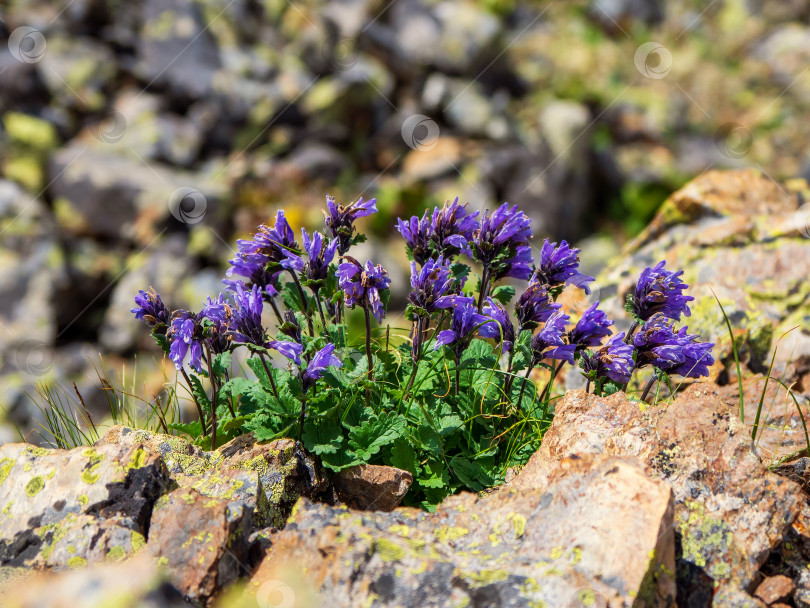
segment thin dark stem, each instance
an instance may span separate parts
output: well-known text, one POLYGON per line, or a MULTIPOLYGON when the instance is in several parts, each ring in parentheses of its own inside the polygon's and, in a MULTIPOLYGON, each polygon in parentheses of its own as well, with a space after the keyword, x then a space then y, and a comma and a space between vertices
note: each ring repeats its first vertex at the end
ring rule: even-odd
POLYGON ((650 391, 658 378, 656 373, 648 381, 642 393, 641 398, 641 402, 646 402, 646 400, 650 391))
POLYGON ((489 272, 488 266, 484 266, 482 273, 481 286, 478 300, 477 304, 478 312, 480 313, 482 309, 483 304, 486 294, 488 290, 489 272))
POLYGON ((206 345, 207 360, 209 375, 211 381, 212 387, 211 412, 212 422, 211 449, 216 450, 217 428, 217 415, 216 411, 218 398, 218 383, 213 372, 213 362, 209 348, 206 345))
POLYGON ((363 307, 365 318, 365 338, 366 352, 368 364, 368 377, 372 382, 374 378, 373 373, 373 362, 371 348, 371 333, 370 312, 367 306, 363 307))
POLYGON ((309 335, 314 337, 314 330, 307 300, 305 293, 299 281, 297 274, 293 269, 288 269, 291 275, 302 300, 304 311, 303 311, 307 319, 309 335))
POLYGON ((460 390, 460 374, 459 363, 459 359, 457 356, 456 360, 455 377, 455 396, 458 397, 460 390))
POLYGON ((302 441, 304 422, 305 419, 307 402, 306 393, 304 394, 301 407, 301 411, 299 419, 299 431, 298 438, 299 442, 302 441))
POLYGON ((266 372, 273 392, 276 399, 280 402, 280 399, 276 385, 274 381, 273 376, 269 367, 265 359, 265 356, 263 352, 259 351, 258 353, 261 361, 266 372))
POLYGON ((328 326, 325 317, 321 300, 319 294, 319 290, 314 290, 313 292, 317 305, 319 313, 323 326, 324 332, 328 335, 328 326))
POLYGON ((268 295, 266 299, 269 303, 274 312, 274 313, 277 318, 279 322, 283 324, 283 319, 276 303, 275 302, 274 298, 268 295))
POLYGON ((631 344, 634 333, 638 329, 639 325, 639 321, 634 321, 627 333, 624 340, 625 344, 631 344))
POLYGON ((585 391, 587 395, 590 391, 591 380, 587 378, 586 382, 586 386, 585 391))
POLYGON ((513 383, 512 369, 514 354, 514 343, 509 352, 508 363, 505 380, 505 384, 504 388, 507 399, 509 395, 510 390, 513 383))
POLYGON ((534 367, 528 366, 526 371, 517 402, 516 409, 519 410, 520 408, 522 399, 530 374, 534 367))
POLYGON ((181 368, 180 370, 188 386, 198 412, 199 417, 201 424, 203 436, 207 436, 207 427, 205 417, 202 409, 193 390, 193 386, 189 377, 184 368, 181 368))
POLYGON ((540 398, 541 402, 545 399, 548 393, 549 393, 554 381, 565 363, 563 359, 554 370, 540 398))

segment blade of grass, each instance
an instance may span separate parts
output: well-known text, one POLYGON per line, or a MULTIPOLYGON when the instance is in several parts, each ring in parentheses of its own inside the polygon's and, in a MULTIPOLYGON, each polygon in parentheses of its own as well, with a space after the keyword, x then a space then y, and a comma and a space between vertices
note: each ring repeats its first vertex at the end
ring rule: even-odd
POLYGON ((729 317, 728 316, 720 300, 711 287, 708 287, 717 302, 720 308, 726 324, 731 342, 736 368, 738 381, 740 418, 743 423, 745 422, 745 413, 744 392, 743 388, 741 367, 737 347, 729 317))
POLYGON ((800 326, 795 326, 782 334, 774 347, 772 357, 765 380, 765 383, 759 401, 752 431, 752 441, 756 441, 756 437, 762 410, 767 390, 768 384, 771 378, 771 373, 775 362, 775 358, 778 350, 779 344, 785 336, 800 326))

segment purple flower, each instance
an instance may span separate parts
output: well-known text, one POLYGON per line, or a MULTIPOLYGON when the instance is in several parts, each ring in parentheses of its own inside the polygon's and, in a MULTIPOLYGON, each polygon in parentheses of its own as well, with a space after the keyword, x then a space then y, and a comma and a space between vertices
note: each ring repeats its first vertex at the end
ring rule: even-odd
POLYGON ((212 300, 209 296, 202 310, 200 316, 210 321, 209 331, 210 335, 208 342, 213 352, 217 354, 225 352, 231 347, 231 341, 228 333, 233 315, 233 308, 226 302, 222 293, 220 293, 216 300, 212 300))
POLYGON ((439 309, 452 307, 454 302, 453 295, 444 295, 452 288, 455 281, 451 275, 449 264, 440 257, 436 260, 428 259, 420 271, 415 262, 411 262, 411 284, 412 290, 408 297, 410 304, 416 308, 416 314, 420 316, 427 316, 439 309))
POLYGON ((532 256, 527 242, 532 236, 531 223, 529 218, 517 209, 516 205, 510 208, 509 203, 505 203, 491 214, 486 211, 478 229, 473 232, 472 249, 475 258, 488 270, 491 281, 506 277, 528 279, 531 275, 532 256))
POLYGON ((302 238, 305 250, 308 256, 309 260, 302 269, 306 278, 310 281, 323 281, 327 278, 329 267, 333 260, 337 249, 338 243, 338 239, 333 239, 329 242, 320 232, 314 231, 311 239, 304 229, 302 229, 302 238))
POLYGON ((684 361, 682 342, 682 334, 674 331, 672 322, 668 322, 664 315, 659 314, 647 321, 633 337, 633 344, 636 349, 636 367, 640 368, 651 365, 660 369, 669 369, 681 365, 684 361))
POLYGON ((564 339, 566 326, 569 321, 569 316, 560 311, 556 311, 551 315, 538 333, 534 335, 531 341, 532 363, 533 367, 545 359, 552 359, 565 360, 572 364, 574 363, 575 344, 566 344, 564 339))
POLYGON ((577 345, 578 349, 581 350, 587 347, 600 346, 603 338, 612 334, 610 327, 613 325, 613 321, 609 320, 604 312, 598 309, 599 300, 585 311, 576 325, 569 333, 569 343, 577 345))
POLYGON ((184 310, 179 310, 174 313, 167 335, 170 342, 170 351, 169 355, 178 370, 182 369, 186 357, 190 354, 190 366, 199 373, 202 369, 201 363, 202 355, 202 328, 196 316, 184 310))
POLYGON ((475 232, 480 226, 477 216, 481 213, 477 211, 471 214, 467 213, 467 204, 459 205, 457 196, 452 203, 445 202, 441 208, 437 207, 433 210, 431 225, 430 237, 432 242, 434 255, 442 256, 449 261, 460 252, 471 254, 468 243, 472 239, 475 232))
POLYGON ((421 265, 432 257, 431 244, 432 228, 430 219, 426 210, 421 219, 415 215, 407 221, 397 218, 397 229, 405 240, 407 249, 410 255, 415 261, 421 265))
POLYGON ((658 312, 673 320, 679 320, 682 314, 688 317, 691 313, 687 303, 695 298, 682 294, 689 287, 679 279, 684 271, 672 272, 665 270, 665 261, 661 261, 654 268, 646 267, 640 276, 630 306, 631 313, 645 322, 658 312))
MULTIPOLYGON (((225 274, 230 277, 236 275, 247 279, 248 286, 257 285, 271 297, 278 293, 278 277, 282 269, 294 270, 303 264, 298 255, 298 244, 283 211, 278 210, 274 226, 261 225, 252 239, 241 239, 237 241, 237 252, 234 258, 229 262, 231 266, 225 274)), ((243 280, 227 280, 223 282, 234 291, 239 284, 246 286, 243 280)))
POLYGON ((281 332, 291 338, 295 342, 302 343, 302 329, 297 317, 293 311, 287 308, 283 314, 283 323, 279 328, 281 332))
POLYGON ((515 337, 515 329, 508 313, 503 305, 488 297, 487 304, 483 309, 483 314, 488 318, 487 322, 482 325, 479 332, 482 337, 491 338, 495 339, 501 342, 503 353, 510 351, 514 343, 515 337))
POLYGON ((554 288, 567 284, 571 284, 584 290, 590 295, 590 289, 587 284, 595 279, 578 272, 580 250, 569 246, 564 240, 558 245, 546 239, 541 249, 541 256, 538 270, 539 280, 554 288))
POLYGON ((527 288, 517 301, 515 307, 515 311, 519 324, 520 330, 533 329, 546 320, 555 312, 560 309, 561 305, 554 303, 549 294, 547 286, 541 282, 535 272, 527 288))
POLYGON ((229 333, 235 342, 250 344, 262 347, 266 346, 266 334, 261 320, 263 307, 262 295, 258 285, 254 285, 248 293, 239 285, 234 296, 234 303, 231 323, 230 324, 229 333))
POLYGON ((347 206, 337 204, 334 198, 326 195, 327 209, 324 213, 326 226, 330 229, 333 238, 338 240, 338 253, 343 256, 352 244, 355 229, 354 222, 357 218, 368 216, 378 211, 376 207, 376 199, 365 201, 361 198, 356 202, 347 206))
POLYGON ((303 385, 305 391, 316 383, 325 371, 328 366, 339 368, 344 364, 334 353, 335 345, 330 343, 316 353, 309 362, 303 374, 303 385))
POLYGON ((460 298, 458 304, 453 310, 453 315, 450 329, 439 332, 434 349, 444 346, 451 346, 454 352, 457 361, 474 336, 475 331, 480 324, 484 323, 488 319, 484 315, 479 314, 472 298, 460 298))
MULTIPOLYGON (((690 377, 695 378, 709 375, 709 367, 714 364, 714 359, 711 353, 714 343, 708 343, 696 342, 697 336, 685 336, 683 341, 682 352, 684 360, 680 365, 670 368, 668 372, 680 375, 684 377, 690 377), (688 343, 685 338, 689 339, 688 343)), ((682 332, 685 334, 687 328, 682 328, 682 332)))
POLYGON ((624 343, 624 331, 610 338, 606 345, 594 352, 587 351, 582 354, 581 366, 584 375, 592 380, 601 379, 609 379, 620 384, 626 384, 630 379, 634 367, 632 346, 624 343))
POLYGON ((275 350, 293 362, 297 365, 301 365, 301 361, 300 357, 303 351, 303 347, 300 343, 284 341, 275 340, 268 342, 267 347, 275 350))
POLYGON ((167 326, 170 320, 171 314, 159 295, 152 287, 148 292, 141 289, 134 299, 137 307, 130 310, 135 314, 135 318, 142 320, 151 328, 159 328, 167 326))
POLYGON ((370 310, 379 324, 386 313, 385 312, 379 292, 388 288, 390 281, 385 270, 379 265, 373 265, 371 261, 367 261, 365 267, 356 260, 348 256, 343 256, 348 262, 341 263, 338 268, 337 273, 340 288, 345 292, 347 306, 359 305, 370 310))

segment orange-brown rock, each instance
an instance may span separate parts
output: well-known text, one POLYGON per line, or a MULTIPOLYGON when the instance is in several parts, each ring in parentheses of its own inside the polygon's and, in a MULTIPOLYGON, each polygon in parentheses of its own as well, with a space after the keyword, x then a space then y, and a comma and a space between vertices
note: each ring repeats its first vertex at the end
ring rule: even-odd
POLYGON ((411 473, 394 467, 378 465, 359 465, 340 472, 333 481, 336 490, 340 500, 350 507, 362 510, 390 511, 398 506, 410 488, 413 478, 411 473))

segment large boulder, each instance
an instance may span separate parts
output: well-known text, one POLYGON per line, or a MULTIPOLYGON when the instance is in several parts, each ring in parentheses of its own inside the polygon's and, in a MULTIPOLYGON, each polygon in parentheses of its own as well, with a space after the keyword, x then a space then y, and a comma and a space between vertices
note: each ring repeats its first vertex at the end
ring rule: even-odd
POLYGON ((674 538, 671 491, 665 482, 650 480, 640 462, 628 457, 589 456, 563 461, 542 489, 504 489, 487 498, 465 493, 448 499, 432 514, 403 507, 391 513, 359 512, 301 500, 284 530, 271 536, 271 547, 248 587, 260 603, 292 596, 303 605, 320 605, 326 601, 335 606, 374 606, 433 607, 476 605, 497 606, 578 606, 582 605, 639 606, 674 606, 674 538))
POLYGON ((671 485, 675 500, 675 529, 677 541, 678 605, 709 606, 716 588, 731 597, 752 589, 758 581, 759 571, 796 519, 805 500, 799 485, 767 470, 752 448, 749 428, 739 420, 738 410, 724 401, 718 388, 706 383, 691 386, 669 403, 653 406, 631 400, 623 392, 601 398, 581 391, 570 391, 556 407, 555 417, 539 451, 533 456, 511 485, 515 490, 546 486, 566 458, 574 454, 605 454, 636 457, 650 467, 653 477, 671 485))

